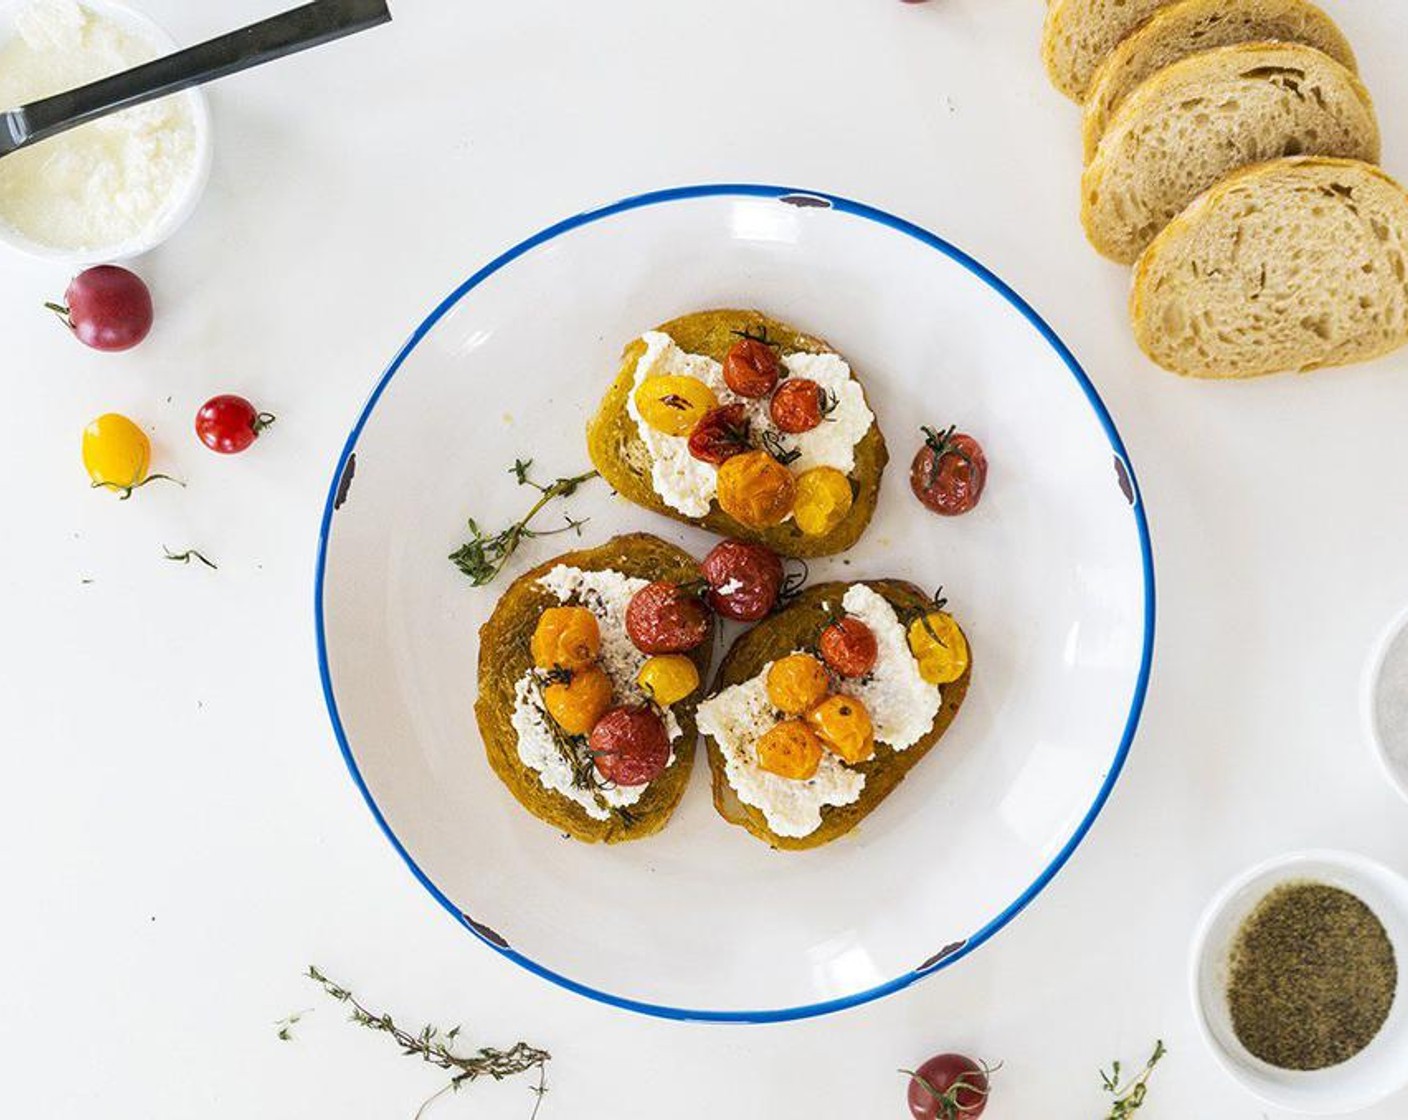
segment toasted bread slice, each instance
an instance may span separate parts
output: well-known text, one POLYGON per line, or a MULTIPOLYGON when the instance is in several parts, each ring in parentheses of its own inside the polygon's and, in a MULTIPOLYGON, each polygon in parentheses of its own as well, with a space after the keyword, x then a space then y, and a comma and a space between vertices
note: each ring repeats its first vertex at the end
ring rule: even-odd
POLYGON ((1154 361, 1172 371, 1200 378, 1245 378, 1282 371, 1301 371, 1370 359, 1408 343, 1408 192, 1374 166, 1356 161, 1303 158, 1276 161, 1241 171, 1202 196, 1160 234, 1136 266, 1130 313, 1138 343, 1154 361))
MULTIPOLYGON (((905 776, 945 734, 965 699, 972 673, 971 663, 961 678, 940 688, 940 703, 928 731, 902 752, 878 741, 874 758, 848 768, 864 777, 864 786, 851 804, 823 806, 820 825, 804 836, 782 835, 770 827, 767 814, 756 805, 745 803, 729 780, 727 759, 721 743, 706 733, 705 738, 711 770, 715 807, 721 816, 777 849, 801 850, 819 847, 851 831, 897 787, 905 776)), ((794 651, 810 648, 828 617, 828 607, 834 611, 852 584, 832 581, 807 588, 790 605, 740 636, 725 656, 716 675, 710 699, 730 687, 757 679, 768 664, 794 651)), ((913 584, 895 580, 863 581, 893 607, 900 617, 932 606, 931 598, 913 584)))
POLYGON ((1216 49, 1188 57, 1160 71, 1131 94, 1117 112, 1082 180, 1082 220, 1091 243, 1105 256, 1122 263, 1132 263, 1160 230, 1196 197, 1236 169, 1284 156, 1304 154, 1378 161, 1381 138, 1370 98, 1357 76, 1324 53, 1302 44, 1245 43, 1216 49))
MULTIPOLYGON (((596 468, 618 493, 638 505, 686 523, 699 525, 723 536, 760 542, 784 556, 805 557, 830 555, 847 550, 859 539, 874 513, 888 453, 877 421, 873 422, 854 448, 854 469, 850 472, 854 501, 848 515, 825 535, 807 536, 790 520, 762 531, 740 524, 711 501, 706 514, 697 518, 680 512, 663 499, 652 481, 652 457, 629 410, 638 362, 647 349, 645 342, 637 338, 626 347, 620 370, 587 430, 589 454, 596 468)), ((833 349, 819 338, 808 335, 754 310, 715 310, 686 315, 657 328, 687 354, 703 355, 720 364, 741 333, 766 333, 784 355, 833 353, 833 349)))
POLYGON ((1146 20, 1174 0, 1052 0, 1048 3, 1042 46, 1043 58, 1051 81, 1064 95, 1084 104, 1097 67, 1115 47, 1146 20))
POLYGON ((1153 74, 1177 61, 1200 52, 1237 43, 1279 41, 1301 43, 1321 50, 1352 71, 1358 71, 1352 46, 1331 18, 1308 0, 1239 0, 1231 5, 1225 0, 1182 0, 1157 12, 1141 27, 1114 48, 1094 74, 1083 116, 1084 161, 1092 160, 1114 114, 1133 91, 1153 74))
MULTIPOLYGON (((519 734, 513 723, 519 682, 533 670, 530 641, 543 610, 562 601, 538 582, 559 565, 591 572, 612 571, 647 582, 662 580, 683 583, 699 580, 702 574, 692 556, 648 533, 616 537, 598 548, 567 553, 544 563, 515 580, 498 603, 490 619, 481 627, 476 716, 489 763, 523 807, 556 829, 580 841, 612 843, 642 838, 663 829, 683 794, 692 766, 697 736, 694 715, 699 693, 670 707, 682 733, 673 743, 674 759, 666 771, 646 786, 640 799, 626 806, 606 808, 598 802, 599 816, 558 790, 548 787, 519 754, 519 734)), ((689 655, 705 681, 712 655, 713 634, 689 655)), ((616 702, 639 701, 617 682, 616 702)))

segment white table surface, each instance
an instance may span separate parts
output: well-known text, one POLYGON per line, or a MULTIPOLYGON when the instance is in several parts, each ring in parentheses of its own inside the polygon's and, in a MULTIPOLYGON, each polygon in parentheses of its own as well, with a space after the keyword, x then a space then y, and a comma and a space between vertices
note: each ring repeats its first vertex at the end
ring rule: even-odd
MULTIPOLYGON (((1238 385, 1185 384, 1140 357, 1123 319, 1127 273, 1090 252, 1079 233, 1077 111, 1048 87, 1036 55, 1041 9, 1033 0, 714 0, 710 3, 396 0, 393 26, 215 87, 216 164, 204 206, 174 242, 141 263, 160 309, 153 338, 127 356, 85 352, 40 309, 68 279, 56 268, 7 255, 0 273, 3 498, 0 807, 6 914, 0 926, 0 1113, 61 1118, 409 1118, 438 1077, 352 1025, 299 974, 310 961, 408 1020, 464 1021, 473 1041, 539 1043, 555 1053, 542 1119, 906 1116, 898 1067, 951 1047, 1006 1062, 988 1114, 996 1120, 1103 1117, 1096 1069, 1115 1055, 1137 1063, 1159 1035, 1172 1047, 1143 1116, 1273 1117, 1222 1074, 1196 1036, 1185 983, 1188 936, 1210 893, 1249 863, 1296 846, 1343 846, 1408 869, 1408 808, 1382 779, 1361 737, 1356 696, 1363 659, 1387 618, 1408 600, 1408 354, 1357 369, 1238 385), (927 225, 978 256, 1032 301, 1077 352, 1116 418, 1139 472, 1155 538, 1161 609, 1155 677, 1133 755, 1110 805, 1071 864, 1019 920, 961 965, 883 1002, 822 1020, 768 1028, 663 1023, 592 1004, 522 972, 470 938, 418 886, 376 829, 337 754, 318 687, 310 615, 316 524, 336 451, 372 380, 419 318, 476 265, 565 214, 645 189, 714 179, 789 183, 854 196, 927 225), (153 429, 158 467, 187 479, 188 490, 155 485, 125 504, 89 490, 77 457, 81 426, 103 410, 125 411, 153 429), (218 391, 243 391, 280 419, 250 455, 218 460, 189 434, 195 407, 218 391), (201 548, 219 572, 165 563, 161 546, 201 548), (275 1020, 311 1006, 292 1043, 275 1039, 275 1020)), ((1325 0, 1353 40, 1382 112, 1388 169, 1408 174, 1408 14, 1399 0, 1325 0)), ((186 42, 271 12, 274 0, 148 0, 147 9, 186 42)), ((521 1082, 441 1103, 431 1115, 526 1118, 532 1101, 521 1082)), ((1383 1120, 1408 1113, 1406 1095, 1362 1115, 1383 1120)))

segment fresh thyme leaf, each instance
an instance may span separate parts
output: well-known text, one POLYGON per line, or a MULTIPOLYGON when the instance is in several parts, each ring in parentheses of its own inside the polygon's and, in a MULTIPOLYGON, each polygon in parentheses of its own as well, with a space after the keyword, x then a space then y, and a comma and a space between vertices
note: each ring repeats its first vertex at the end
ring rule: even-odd
POLYGON ((176 553, 163 545, 164 558, 170 561, 182 563, 188 565, 194 560, 213 570, 218 570, 218 565, 213 562, 199 551, 195 549, 189 549, 180 553, 176 553))
POLYGON ((291 1041, 294 1037, 292 1028, 298 1024, 306 1014, 310 1014, 313 1009, 309 1008, 292 1013, 274 1024, 277 1028, 277 1038, 282 1041, 291 1041))
POLYGON ((485 1077, 497 1081, 538 1070, 538 1085, 531 1090, 538 1096, 533 1111, 534 1118, 546 1092, 545 1071, 551 1053, 521 1041, 505 1050, 483 1047, 468 1055, 457 1053, 453 1047, 460 1030, 458 1026, 446 1032, 430 1024, 413 1033, 398 1025, 388 1012, 373 1012, 360 1002, 350 990, 333 982, 315 966, 310 966, 305 975, 320 986, 328 996, 349 1007, 351 1021, 368 1029, 390 1035, 405 1056, 414 1057, 450 1073, 450 1081, 419 1107, 418 1118, 430 1103, 446 1092, 456 1092, 466 1085, 485 1077))
POLYGON ((527 485, 538 491, 540 495, 524 517, 498 533, 487 534, 473 517, 466 522, 471 539, 448 556, 451 562, 477 586, 486 585, 496 578, 523 541, 568 532, 580 533, 587 520, 565 516, 565 526, 552 530, 534 530, 530 526, 535 517, 554 500, 571 496, 586 482, 599 476, 595 470, 576 476, 559 478, 546 487, 534 481, 529 474, 533 460, 516 459, 508 473, 513 474, 520 485, 527 485))
POLYGON ((1147 1095, 1149 1079, 1156 1066, 1167 1052, 1163 1041, 1159 1039, 1141 1074, 1126 1085, 1121 1085, 1121 1065, 1119 1061, 1113 1062, 1109 1072, 1101 1071, 1102 1088, 1114 1098, 1107 1120, 1127 1120, 1142 1106, 1147 1095))

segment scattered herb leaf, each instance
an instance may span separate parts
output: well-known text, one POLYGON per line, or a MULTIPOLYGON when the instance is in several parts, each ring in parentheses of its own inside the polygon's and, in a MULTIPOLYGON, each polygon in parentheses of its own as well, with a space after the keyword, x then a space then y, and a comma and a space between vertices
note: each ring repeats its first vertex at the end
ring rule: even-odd
POLYGON ((213 562, 199 551, 195 549, 189 549, 180 553, 176 553, 163 545, 164 558, 170 561, 182 563, 188 565, 194 560, 213 570, 218 570, 218 565, 213 562))
POLYGON ((1141 1073, 1127 1084, 1121 1085, 1121 1063, 1117 1060, 1113 1062, 1110 1070, 1100 1072, 1103 1089, 1113 1097, 1112 1106, 1107 1120, 1125 1120, 1133 1115, 1144 1103, 1148 1089, 1148 1081, 1155 1067, 1168 1051, 1160 1039, 1141 1073))
POLYGON ((164 474, 154 473, 146 476, 142 481, 126 486, 110 481, 92 483, 90 488, 111 490, 119 495, 119 499, 125 501, 129 499, 135 491, 144 487, 154 481, 161 480, 171 482, 184 488, 186 484, 180 480, 164 474))
POLYGON ((311 1013, 312 1008, 307 1008, 298 1012, 292 1013, 274 1024, 277 1028, 277 1038, 282 1041, 289 1041, 293 1040, 292 1028, 298 1024, 306 1014, 311 1013))
POLYGON ((761 441, 764 449, 783 466, 789 465, 801 457, 802 451, 796 447, 788 448, 777 431, 769 429, 762 432, 761 441))

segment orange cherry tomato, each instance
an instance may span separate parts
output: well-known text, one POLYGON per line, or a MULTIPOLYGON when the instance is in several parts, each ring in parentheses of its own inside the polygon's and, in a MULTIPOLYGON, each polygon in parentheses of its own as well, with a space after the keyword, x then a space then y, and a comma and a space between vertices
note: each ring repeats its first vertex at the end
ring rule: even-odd
POLYGON ((775 708, 787 714, 800 716, 822 701, 829 691, 830 683, 825 669, 821 662, 809 654, 797 653, 783 657, 772 664, 768 671, 766 685, 769 700, 775 708))
POLYGON ((796 480, 790 471, 765 451, 753 450, 729 458, 719 469, 717 483, 718 502, 722 510, 743 525, 757 529, 778 525, 792 513, 796 495, 796 480))
POLYGON ((806 724, 798 720, 791 720, 776 725, 761 738, 756 747, 759 765, 763 770, 781 777, 794 780, 807 780, 815 775, 822 759, 823 747, 819 738, 806 724))
POLYGON ((548 607, 540 617, 531 640, 531 653, 535 666, 541 669, 564 669, 574 671, 589 667, 599 657, 601 642, 599 625, 595 616, 586 608, 573 606, 548 607))
POLYGON ((568 735, 588 735, 600 718, 612 705, 613 687, 609 676, 600 667, 594 666, 572 674, 565 680, 554 680, 543 688, 543 697, 548 713, 568 735))
POLYGON ((875 749, 873 725, 867 709, 859 699, 842 695, 831 695, 811 709, 806 716, 806 721, 827 748, 848 763, 855 764, 873 757, 875 749))

